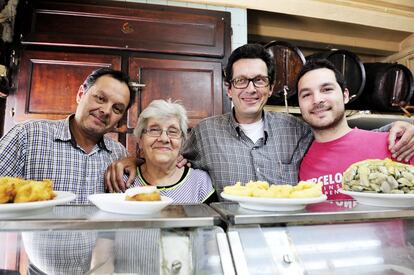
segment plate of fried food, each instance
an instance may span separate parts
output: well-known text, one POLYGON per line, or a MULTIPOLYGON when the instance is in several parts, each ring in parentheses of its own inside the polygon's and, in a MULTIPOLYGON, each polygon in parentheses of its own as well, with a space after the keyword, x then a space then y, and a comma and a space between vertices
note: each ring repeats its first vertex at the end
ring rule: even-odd
POLYGON ((391 207, 403 208, 414 207, 414 166, 393 161, 389 159, 380 160, 378 159, 371 159, 358 162, 351 165, 344 173, 341 193, 352 196, 358 203, 374 206, 391 207))
POLYGON ((161 196, 156 186, 144 186, 127 189, 125 193, 116 193, 94 194, 89 196, 88 199, 100 209, 107 212, 123 214, 138 215, 147 215, 159 212, 174 201, 170 198, 165 196, 161 196))
POLYGON ((254 182, 250 181, 249 183, 243 184, 239 182, 232 186, 225 187, 221 195, 225 199, 238 202, 240 206, 247 209, 267 211, 294 211, 304 209, 306 205, 325 201, 328 198, 322 194, 322 184, 302 181, 295 186, 287 185, 279 185, 273 184, 269 185, 267 182, 259 181, 254 182))
POLYGON ((69 202, 75 199, 76 195, 70 192, 62 191, 53 191, 53 185, 52 181, 47 179, 42 181, 26 180, 20 178, 10 177, 0 177, 0 217, 12 217, 18 215, 30 214, 38 210, 44 210, 51 207, 69 202))

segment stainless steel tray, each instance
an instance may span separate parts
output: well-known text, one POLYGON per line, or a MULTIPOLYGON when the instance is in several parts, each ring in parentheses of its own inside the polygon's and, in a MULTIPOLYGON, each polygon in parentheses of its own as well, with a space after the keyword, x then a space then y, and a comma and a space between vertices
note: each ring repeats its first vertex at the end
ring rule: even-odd
POLYGON ((311 205, 309 205, 303 210, 296 211, 274 212, 261 211, 251 210, 240 207, 238 203, 232 203, 222 202, 209 205, 218 212, 229 225, 267 224, 279 224, 294 223, 298 224, 321 223, 329 223, 349 221, 359 221, 394 218, 414 218, 414 208, 407 208, 405 209, 370 206, 359 204, 354 201, 338 201, 332 202, 329 201, 311 205))
POLYGON ((125 215, 103 212, 96 207, 91 205, 76 205, 56 206, 45 211, 21 215, 14 217, 0 218, 0 231, 11 230, 27 231, 32 230, 81 230, 88 229, 141 228, 176 228, 209 226, 218 225, 222 222, 219 214, 207 205, 201 204, 193 205, 171 205, 165 208, 158 213, 150 215, 125 215))

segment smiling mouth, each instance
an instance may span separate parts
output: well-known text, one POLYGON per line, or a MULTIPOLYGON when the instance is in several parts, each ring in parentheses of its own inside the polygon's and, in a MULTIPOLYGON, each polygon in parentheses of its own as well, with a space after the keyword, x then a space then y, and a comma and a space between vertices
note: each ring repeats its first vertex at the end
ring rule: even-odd
POLYGON ((327 112, 331 110, 333 108, 329 107, 324 107, 320 108, 316 108, 310 111, 311 114, 317 114, 315 115, 321 114, 325 112, 327 112))
POLYGON ((156 149, 154 150, 166 151, 170 151, 173 149, 166 147, 157 147, 153 149, 156 149))
POLYGON ((258 101, 260 99, 256 98, 242 98, 243 101, 249 103, 254 103, 258 101))

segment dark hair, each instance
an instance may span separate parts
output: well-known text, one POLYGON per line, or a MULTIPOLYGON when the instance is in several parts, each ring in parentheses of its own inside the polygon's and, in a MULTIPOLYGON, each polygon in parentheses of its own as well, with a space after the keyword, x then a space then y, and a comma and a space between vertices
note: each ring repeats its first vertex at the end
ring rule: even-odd
POLYGON ((270 84, 272 85, 274 81, 274 75, 275 71, 274 66, 274 61, 271 55, 262 45, 258 44, 246 44, 234 50, 230 56, 227 65, 225 69, 225 82, 230 84, 233 77, 233 64, 237 61, 241 59, 254 59, 258 58, 264 61, 267 67, 268 71, 268 76, 270 80, 270 84))
POLYGON ((298 94, 298 84, 301 78, 307 73, 314 70, 319 69, 325 68, 330 70, 334 72, 336 80, 340 87, 343 93, 346 87, 346 83, 342 73, 328 60, 326 59, 312 59, 308 61, 307 61, 298 74, 296 79, 295 88, 298 94))
POLYGON ((108 75, 122 83, 125 83, 128 87, 130 96, 129 101, 127 108, 128 109, 131 107, 135 100, 136 94, 136 92, 133 87, 129 84, 130 80, 128 75, 120 71, 104 67, 106 68, 100 68, 96 70, 93 71, 85 80, 82 85, 83 89, 84 89, 85 93, 94 85, 98 78, 102 77, 103 76, 108 75))

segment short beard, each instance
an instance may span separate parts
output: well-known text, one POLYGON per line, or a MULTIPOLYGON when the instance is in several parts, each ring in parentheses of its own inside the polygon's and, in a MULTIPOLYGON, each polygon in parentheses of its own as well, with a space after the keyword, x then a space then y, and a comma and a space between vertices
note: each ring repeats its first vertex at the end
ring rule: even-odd
POLYGON ((321 126, 315 125, 312 124, 305 120, 305 122, 307 122, 313 130, 318 131, 324 130, 333 129, 341 123, 344 118, 345 110, 341 111, 338 116, 336 116, 334 120, 330 123, 326 125, 321 126))

